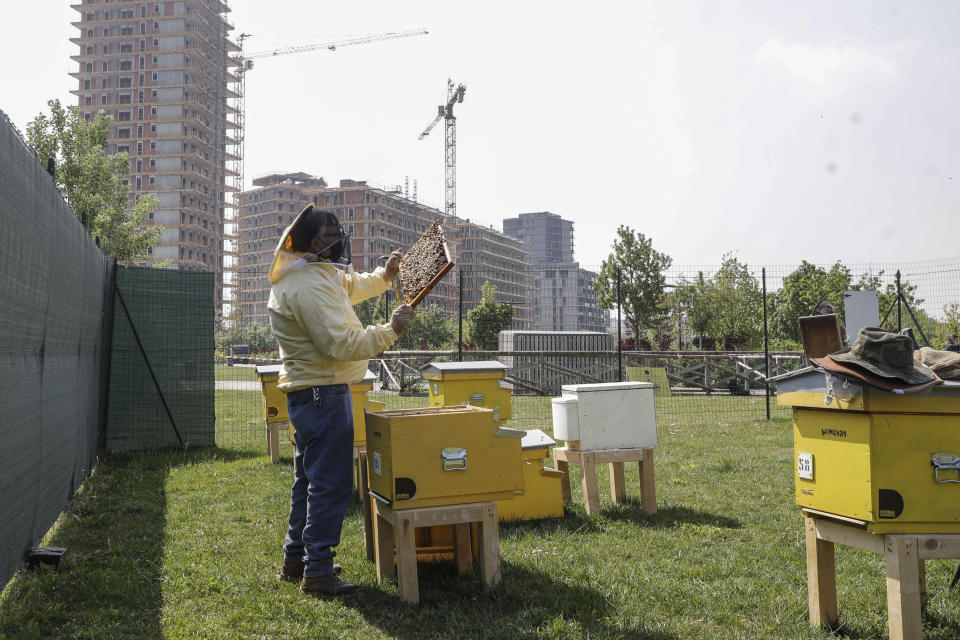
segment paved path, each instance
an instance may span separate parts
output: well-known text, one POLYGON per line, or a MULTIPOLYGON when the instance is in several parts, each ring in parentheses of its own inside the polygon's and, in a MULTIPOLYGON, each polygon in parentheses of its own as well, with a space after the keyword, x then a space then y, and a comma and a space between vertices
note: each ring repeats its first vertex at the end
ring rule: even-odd
POLYGON ((254 381, 215 381, 215 390, 249 391, 261 391, 261 383, 254 381))

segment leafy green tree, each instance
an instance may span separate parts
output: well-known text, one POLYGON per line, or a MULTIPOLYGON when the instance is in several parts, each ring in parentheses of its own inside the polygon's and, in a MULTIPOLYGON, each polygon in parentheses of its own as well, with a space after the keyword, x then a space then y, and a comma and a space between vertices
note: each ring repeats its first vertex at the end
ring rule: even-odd
POLYGON ((773 308, 770 317, 770 331, 775 336, 799 343, 801 339, 798 318, 811 314, 816 304, 822 300, 828 300, 842 317, 843 309, 843 294, 851 288, 851 274, 849 269, 838 261, 827 270, 812 264, 804 260, 799 267, 785 278, 782 287, 773 297, 773 308))
POLYGON ((685 314, 687 325, 694 334, 701 338, 712 335, 712 308, 708 283, 701 270, 697 276, 696 280, 688 281, 683 277, 671 297, 673 302, 671 306, 677 309, 677 313, 685 314))
POLYGON ((353 306, 353 308, 361 324, 365 327, 374 324, 373 319, 373 309, 369 300, 365 300, 353 306))
POLYGON ((456 339, 458 331, 457 319, 449 316, 440 305, 430 305, 418 309, 404 337, 408 337, 412 347, 417 348, 437 348, 447 346, 452 346, 456 339))
POLYGON ((632 328, 635 343, 639 343, 641 330, 658 329, 668 312, 665 290, 666 282, 664 272, 672 265, 672 258, 653 249, 651 240, 638 231, 634 232, 629 226, 621 225, 617 231, 617 238, 613 243, 613 251, 603 263, 593 286, 598 295, 598 303, 601 308, 612 309, 617 306, 617 272, 620 271, 620 290, 623 315, 632 328))
POLYGON ((472 342, 481 350, 495 350, 499 347, 498 339, 500 331, 509 329, 513 315, 513 306, 508 303, 497 303, 495 299, 496 287, 487 280, 482 286, 481 291, 482 296, 480 304, 468 312, 469 334, 472 342))
POLYGON ((747 265, 741 262, 731 254, 725 254, 720 268, 710 282, 709 300, 713 309, 711 327, 712 334, 721 340, 724 349, 733 349, 748 343, 762 333, 763 296, 756 278, 750 273, 747 265))
POLYGON ((129 187, 125 182, 130 171, 127 153, 105 156, 109 126, 112 118, 101 111, 89 122, 83 119, 77 109, 65 109, 57 99, 47 103, 51 111, 50 115, 40 114, 26 126, 28 144, 43 162, 52 157, 56 162, 54 179, 58 189, 105 255, 123 262, 133 262, 146 259, 148 249, 158 242, 162 228, 158 226, 141 227, 149 212, 156 207, 157 199, 152 194, 140 198, 134 206, 129 208, 129 187))

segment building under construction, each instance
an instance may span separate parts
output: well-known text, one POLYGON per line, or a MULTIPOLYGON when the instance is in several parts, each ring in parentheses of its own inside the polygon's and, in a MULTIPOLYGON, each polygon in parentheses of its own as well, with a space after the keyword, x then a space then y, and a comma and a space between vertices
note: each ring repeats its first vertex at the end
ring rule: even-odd
MULTIPOLYGON (((444 234, 455 262, 464 273, 464 309, 468 310, 480 302, 480 289, 485 280, 497 285, 497 299, 515 304, 514 328, 528 328, 532 320, 531 291, 528 281, 529 253, 519 241, 491 229, 449 216, 438 210, 415 201, 399 189, 389 190, 371 186, 363 181, 341 179, 337 187, 328 186, 323 178, 304 173, 268 174, 253 180, 253 188, 241 194, 239 214, 238 271, 239 286, 234 302, 242 308, 244 320, 267 324, 269 320, 266 308, 270 287, 267 275, 279 237, 301 209, 311 203, 335 213, 351 237, 352 265, 359 271, 370 271, 383 263, 382 257, 396 249, 407 250, 436 219, 442 219, 444 234)), ((452 315, 458 314, 460 299, 458 273, 454 271, 447 275, 431 292, 425 304, 439 305, 452 315)))
POLYGON ((130 163, 129 187, 132 205, 143 194, 155 194, 159 202, 146 223, 165 227, 158 244, 151 249, 151 261, 164 261, 175 269, 217 272, 217 309, 222 301, 224 220, 228 201, 228 163, 235 162, 231 101, 239 96, 230 89, 238 79, 230 73, 230 53, 240 50, 227 36, 233 28, 224 17, 230 8, 219 0, 167 0, 160 2, 138 2, 119 0, 86 0, 72 7, 81 15, 75 25, 81 34, 71 41, 79 46, 76 89, 80 113, 89 121, 101 110, 112 116, 106 153, 127 152, 130 163))

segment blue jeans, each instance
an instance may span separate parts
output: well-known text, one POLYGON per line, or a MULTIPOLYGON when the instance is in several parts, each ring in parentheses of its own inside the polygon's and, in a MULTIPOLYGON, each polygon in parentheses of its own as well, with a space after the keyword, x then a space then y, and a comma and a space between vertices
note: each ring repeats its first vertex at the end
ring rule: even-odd
POLYGON ((344 515, 351 499, 353 482, 352 459, 353 439, 352 397, 347 384, 307 388, 288 394, 288 414, 295 431, 295 478, 291 493, 289 524, 284 546, 285 562, 305 562, 304 577, 315 577, 333 573, 333 548, 339 545, 344 515))

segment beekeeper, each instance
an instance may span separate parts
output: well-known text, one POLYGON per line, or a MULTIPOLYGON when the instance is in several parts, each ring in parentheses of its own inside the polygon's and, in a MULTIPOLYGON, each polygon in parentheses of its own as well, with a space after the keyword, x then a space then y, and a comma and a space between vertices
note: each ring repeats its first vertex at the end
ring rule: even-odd
POLYGON ((295 431, 295 475, 291 494, 289 526, 285 539, 283 564, 279 576, 283 580, 300 582, 300 591, 304 594, 338 596, 350 594, 358 587, 340 579, 341 567, 333 563, 334 549, 340 541, 343 518, 352 494, 352 450, 354 438, 350 384, 361 380, 367 370, 368 359, 390 347, 407 328, 415 312, 408 304, 397 306, 388 324, 363 327, 351 306, 385 291, 398 275, 401 251, 393 251, 385 266, 368 273, 355 273, 350 265, 350 239, 333 213, 308 205, 281 235, 268 276, 272 286, 268 306, 271 324, 278 341, 283 366, 278 387, 287 394, 288 414, 295 431))

